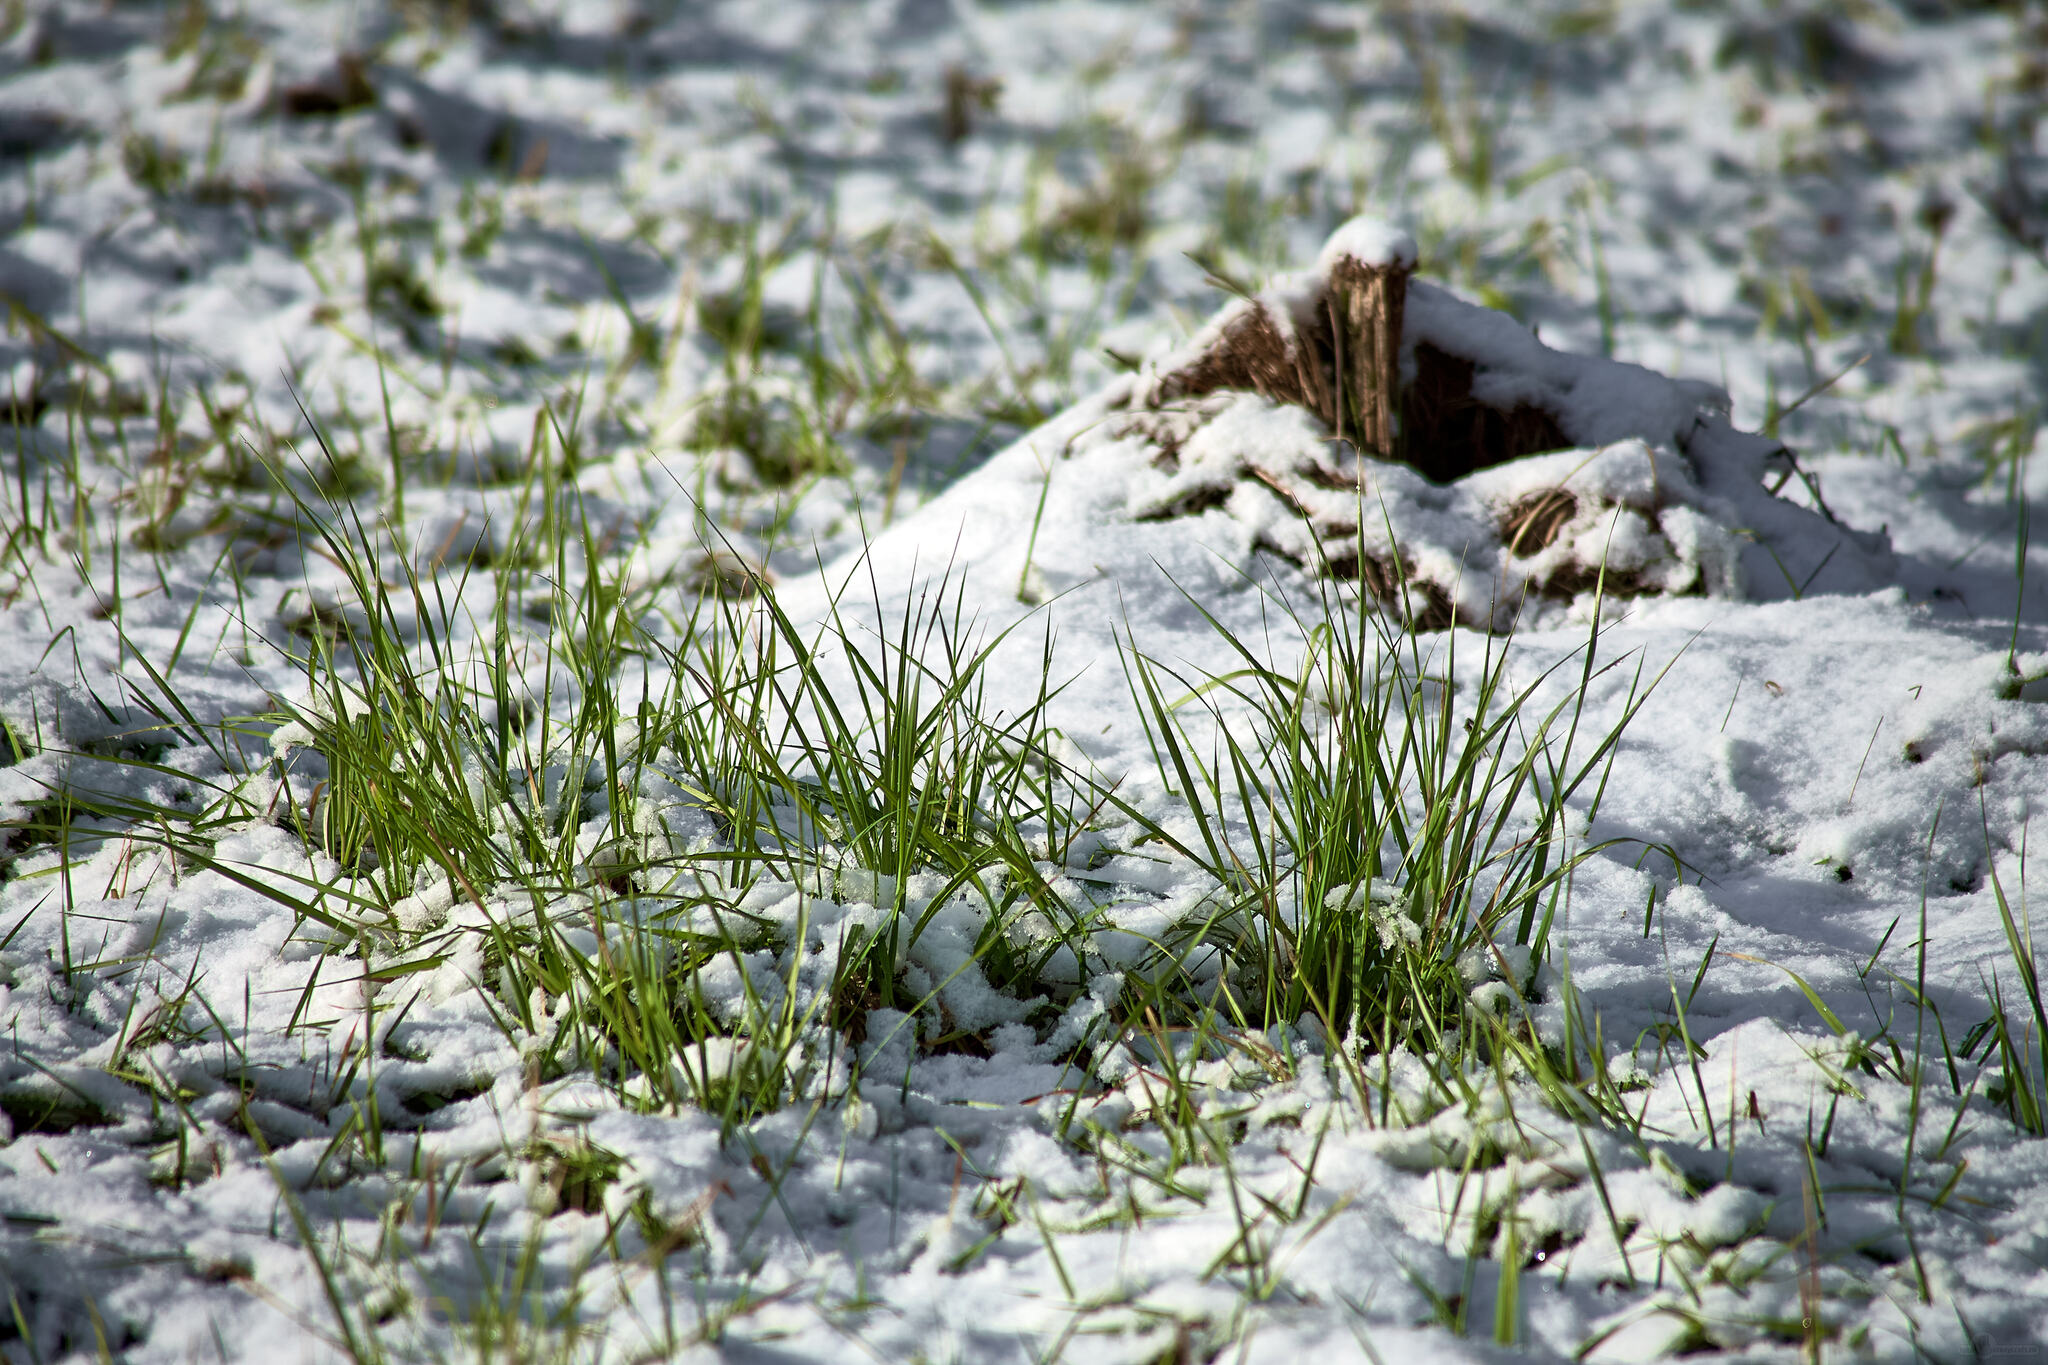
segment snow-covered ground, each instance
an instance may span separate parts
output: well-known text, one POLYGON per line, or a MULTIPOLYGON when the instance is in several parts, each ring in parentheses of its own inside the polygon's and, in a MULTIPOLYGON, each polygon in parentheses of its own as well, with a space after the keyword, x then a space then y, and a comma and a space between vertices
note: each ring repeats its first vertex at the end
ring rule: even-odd
POLYGON ((2048 346, 2048 19, 2038 5, 1065 3, 539 0, 15 4, 0 6, 0 721, 0 1358, 1169 1360, 1571 1358, 2048 1360, 2048 1074, 2028 930, 2030 814, 2048 786, 2048 558, 2029 543, 2048 346), (1486 335, 1575 448, 1440 487, 1350 453, 1305 407, 1224 393, 1189 417, 1160 398, 1237 294, 1308 298, 1325 238, 1361 212, 1413 234, 1410 340, 1486 335), (1268 725, 1290 696, 1322 755, 1359 707, 1538 769, 1533 781, 1391 802, 1502 822, 1450 902, 1535 876, 1548 933, 1401 913, 1427 859, 1389 842, 1371 887, 1299 876, 1235 774, 1287 780, 1268 725), (1328 906, 1358 923, 1359 962, 1421 964, 1378 1021, 1272 1004, 1270 936, 1328 906), (1382 636, 1313 565, 1350 537, 1466 624, 1382 636), (1576 491, 1536 600, 1500 596, 1520 543, 1492 523, 1552 487, 1576 491), (975 805, 856 828, 849 792, 947 792, 956 774, 996 774, 975 805), (914 654, 925 673, 901 773, 859 715, 914 654), (1560 361, 1457 300, 1511 313, 1547 346, 1647 368, 1560 361), (1362 636, 1367 672, 1345 689, 1336 641, 1362 636), (1631 596, 1586 588, 1628 553, 1631 596))

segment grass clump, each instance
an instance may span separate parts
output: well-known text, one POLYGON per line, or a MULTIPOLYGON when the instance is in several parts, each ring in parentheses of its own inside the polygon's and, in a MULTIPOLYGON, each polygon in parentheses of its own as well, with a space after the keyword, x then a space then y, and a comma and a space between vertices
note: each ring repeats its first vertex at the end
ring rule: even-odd
POLYGON ((810 312, 800 320, 766 302, 766 278, 791 258, 800 221, 787 224, 779 240, 764 250, 759 241, 762 224, 754 222, 740 232, 743 257, 739 280, 731 289, 707 294, 696 301, 695 318, 700 334, 718 350, 719 376, 695 401, 686 444, 700 451, 736 450, 747 458, 754 477, 771 488, 788 488, 822 475, 844 472, 847 462, 836 438, 856 395, 829 359, 822 326, 822 290, 828 244, 820 245, 810 312))
POLYGON ((186 178, 186 161, 182 152, 167 141, 145 133, 131 132, 122 140, 121 155, 123 168, 133 184, 159 200, 172 195, 181 190, 186 178))
MULTIPOLYGON (((303 839, 370 880, 385 905, 413 894, 422 873, 438 874, 474 894, 507 879, 531 880, 542 868, 554 885, 573 885, 586 812, 611 810, 621 800, 615 732, 620 720, 611 686, 630 621, 614 587, 595 570, 582 578, 580 595, 551 603, 556 616, 549 639, 565 678, 582 683, 567 706, 551 709, 551 687, 536 699, 522 689, 508 659, 514 610, 511 574, 498 578, 491 622, 496 655, 463 661, 455 652, 456 609, 466 576, 451 590, 437 579, 423 579, 401 555, 396 596, 380 572, 378 548, 361 520, 331 521, 301 503, 300 511, 345 577, 346 592, 330 606, 315 598, 304 657, 308 695, 268 717, 283 727, 271 740, 281 758, 309 749, 325 772, 280 770, 291 817, 303 839), (534 726, 522 722, 530 713, 547 718, 534 726)), ((567 555, 569 528, 557 526, 557 553, 567 555)), ((555 516, 573 516, 565 502, 549 509, 555 516)), ((580 528, 584 550, 593 532, 586 521, 580 528)))
POLYGON ((1461 673, 1455 631, 1428 648, 1360 597, 1346 604, 1329 585, 1313 615, 1282 605, 1306 643, 1297 668, 1282 672, 1195 602, 1242 665, 1216 678, 1188 679, 1132 647, 1125 660, 1163 782, 1185 802, 1194 836, 1176 836, 1166 821, 1141 820, 1146 835, 1180 851, 1216 883, 1211 915, 1174 952, 1182 964, 1198 961, 1197 940, 1231 964, 1204 983, 1186 970, 1180 1009, 1252 1030, 1307 1022, 1371 1055, 1421 1055, 1452 1094, 1460 1061, 1505 1046, 1533 1071, 1573 1066, 1541 1057, 1521 1005, 1550 949, 1553 924, 1573 868, 1604 847, 1581 842, 1624 728, 1648 695, 1639 673, 1615 723, 1581 740, 1598 639, 1597 623, 1583 650, 1578 685, 1540 716, 1529 713, 1536 691, 1563 663, 1518 688, 1509 683, 1507 646, 1489 639, 1478 670, 1461 673), (1570 804, 1593 786, 1585 814, 1570 804))
POLYGON ((464 954, 495 1015, 544 1079, 590 1066, 636 1108, 704 1107, 735 1123, 821 1088, 874 1009, 903 1013, 928 1042, 967 1037, 990 1021, 956 1019, 949 988, 961 980, 1031 991, 1051 950, 1015 932, 1027 913, 1049 924, 1069 918, 1033 862, 1076 822, 1074 788, 1049 760, 1048 685, 1016 716, 994 712, 986 696, 986 665, 1005 635, 984 640, 963 613, 959 584, 933 586, 884 634, 835 607, 808 635, 758 577, 744 594, 655 583, 632 591, 602 569, 612 552, 576 497, 539 474, 513 550, 494 557, 494 582, 422 577, 395 536, 374 534, 352 510, 298 506, 309 536, 343 575, 341 588, 314 595, 301 656, 306 694, 270 714, 281 820, 340 871, 310 866, 282 893, 316 939, 372 959, 375 971, 431 970, 464 954), (951 958, 920 944, 936 922, 968 938, 951 958), (537 641, 526 582, 548 583, 537 641), (830 937, 812 926, 812 905, 830 907, 830 937))
MULTIPOLYGON (((2022 846, 2019 864, 2020 900, 2016 911, 1994 864, 1990 869, 1990 879, 2011 961, 2012 973, 2003 979, 1995 968, 1985 993, 1992 1012, 1965 1038, 1959 1052, 1965 1059, 1984 1045, 1986 1065, 1996 1065, 1999 1077, 1986 1089, 1987 1098, 2024 1132, 2035 1137, 2048 1136, 2048 1007, 2044 1007, 2042 985, 2030 918, 2025 901, 2025 852, 2022 846)), ((1986 847, 1990 847, 1987 818, 1986 847)))

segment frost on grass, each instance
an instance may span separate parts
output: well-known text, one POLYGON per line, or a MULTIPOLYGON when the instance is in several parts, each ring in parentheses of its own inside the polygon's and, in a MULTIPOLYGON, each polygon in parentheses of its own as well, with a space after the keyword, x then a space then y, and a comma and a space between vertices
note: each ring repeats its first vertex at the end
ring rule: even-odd
POLYGON ((1220 512, 1250 527, 1257 547, 1362 583, 1426 629, 1461 624, 1504 629, 1529 594, 1567 598, 1597 586, 1610 595, 1691 594, 1771 600, 1821 590, 1865 591, 1891 582, 1895 569, 1888 541, 1775 495, 1800 468, 1784 444, 1733 426, 1726 394, 1698 381, 1671 380, 1638 366, 1549 349, 1515 320, 1409 276, 1416 260, 1413 240, 1374 219, 1355 219, 1333 233, 1313 270, 1232 302, 1185 345, 1151 361, 1107 400, 1115 415, 1070 452, 1115 458, 1136 441, 1151 469, 1131 483, 1129 514, 1146 521, 1220 512))

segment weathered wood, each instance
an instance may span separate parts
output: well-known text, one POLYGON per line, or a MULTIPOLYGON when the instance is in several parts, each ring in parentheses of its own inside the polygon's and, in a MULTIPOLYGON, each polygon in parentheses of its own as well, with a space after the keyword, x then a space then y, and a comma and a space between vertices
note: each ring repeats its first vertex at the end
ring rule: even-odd
POLYGON ((1300 363, 1293 338, 1262 300, 1250 300, 1224 324, 1214 344, 1189 365, 1163 376, 1154 395, 1157 403, 1196 397, 1221 389, 1247 389, 1282 403, 1315 407, 1316 392, 1300 363))
POLYGON ((1413 270, 1412 262, 1397 260, 1370 264, 1348 254, 1331 261, 1327 274, 1328 300, 1336 376, 1337 403, 1343 410, 1332 413, 1332 426, 1362 449, 1390 458, 1396 450, 1400 404, 1399 353, 1408 280, 1413 270))

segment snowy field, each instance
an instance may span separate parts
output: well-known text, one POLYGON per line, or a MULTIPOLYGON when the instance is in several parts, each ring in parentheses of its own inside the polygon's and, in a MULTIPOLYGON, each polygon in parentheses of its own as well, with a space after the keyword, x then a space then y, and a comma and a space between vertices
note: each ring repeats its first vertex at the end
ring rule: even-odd
POLYGON ((5 0, 0 34, 0 1361, 1233 1361, 1510 1359, 2048 1362, 2048 1022, 2030 924, 2030 815, 2048 791, 2048 556, 2029 542, 2048 364, 2048 10, 1932 0, 1025 3, 1021 0, 5 0), (1384 367, 1372 369, 1344 281, 1406 279, 1384 367))

